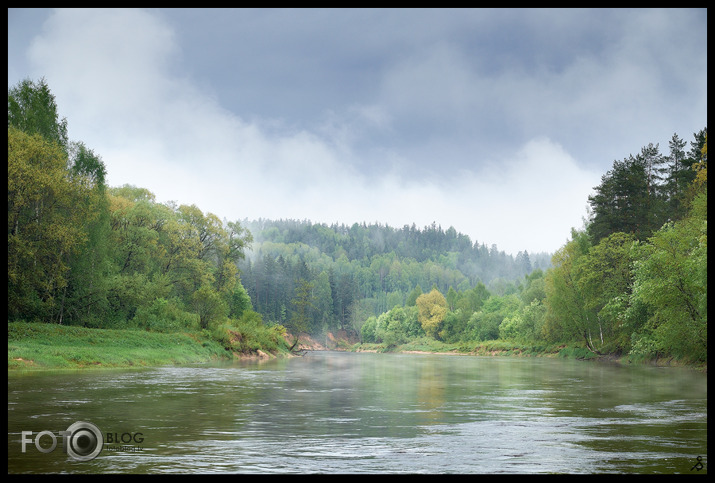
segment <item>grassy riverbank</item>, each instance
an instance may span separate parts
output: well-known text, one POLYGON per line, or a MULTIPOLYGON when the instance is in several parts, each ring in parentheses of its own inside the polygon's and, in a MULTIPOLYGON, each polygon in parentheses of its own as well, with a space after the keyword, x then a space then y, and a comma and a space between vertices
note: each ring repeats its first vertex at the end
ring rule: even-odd
POLYGON ((466 355, 492 356, 533 357, 546 357, 585 360, 605 361, 626 364, 641 364, 663 366, 686 366, 707 373, 707 364, 695 365, 682 362, 671 357, 667 358, 651 359, 636 358, 619 354, 609 354, 597 355, 585 348, 571 344, 542 344, 538 345, 517 343, 512 341, 496 340, 466 343, 464 342, 451 344, 423 337, 398 346, 387 346, 383 344, 375 344, 365 343, 353 345, 350 350, 355 351, 417 353, 428 353, 466 355))
MULTIPOLYGON (((234 327, 219 327, 212 332, 206 331, 195 333, 165 333, 130 330, 98 329, 40 323, 13 322, 8 324, 8 370, 43 370, 155 366, 257 357, 288 354, 288 345, 282 338, 273 337, 263 342, 263 351, 258 347, 257 338, 244 329, 242 334, 234 327)), ((603 360, 621 363, 639 363, 663 366, 676 366, 687 365, 671 358, 655 360, 636 360, 613 354, 599 356, 582 347, 559 344, 529 345, 500 340, 466 343, 450 344, 424 337, 399 346, 388 346, 381 344, 358 343, 348 347, 347 342, 336 346, 352 351, 420 353, 437 353, 463 355, 527 357, 553 357, 586 360, 603 360)), ((310 350, 320 350, 324 347, 313 347, 306 343, 301 346, 310 350)), ((707 365, 694 367, 706 373, 707 365)), ((262 339, 268 339, 265 333, 262 339)))
POLYGON ((596 358, 596 355, 585 350, 581 351, 579 348, 569 347, 562 344, 538 345, 520 344, 509 341, 498 340, 475 342, 446 343, 426 337, 422 337, 398 346, 387 346, 383 344, 373 344, 369 343, 355 344, 351 349, 355 351, 420 353, 439 353, 488 356, 531 356, 566 357, 584 359, 596 358))
POLYGON ((119 330, 87 328, 52 324, 15 322, 8 324, 8 370, 72 369, 94 367, 122 367, 153 366, 200 362, 214 360, 263 355, 259 350, 237 352, 231 344, 236 344, 236 336, 226 337, 224 341, 217 340, 214 333, 204 331, 197 333, 162 333, 139 330, 119 330))

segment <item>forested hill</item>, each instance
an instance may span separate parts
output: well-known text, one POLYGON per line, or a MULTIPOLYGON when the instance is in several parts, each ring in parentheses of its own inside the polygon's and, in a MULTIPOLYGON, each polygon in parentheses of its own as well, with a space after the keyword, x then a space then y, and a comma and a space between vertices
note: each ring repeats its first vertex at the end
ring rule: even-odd
POLYGON ((27 79, 8 91, 8 322, 36 321, 92 327, 192 333, 215 338, 229 351, 279 350, 286 328, 294 335, 305 331, 317 336, 338 330, 359 331, 361 341, 390 347, 422 339, 464 344, 495 340, 530 345, 577 343, 590 354, 627 354, 635 360, 668 357, 696 364, 707 363, 707 128, 695 133, 688 153, 686 142, 675 133, 668 144, 670 153, 661 155, 658 144, 643 147, 641 152, 616 161, 589 198, 590 215, 582 230, 572 229, 571 239, 552 255, 521 252, 514 257, 435 223, 420 230, 414 225, 399 229, 377 224, 329 225, 293 220, 241 222, 225 220, 194 205, 160 204, 149 190, 131 185, 110 187, 105 184, 106 168, 99 156, 81 142, 68 140, 66 120, 59 117, 55 100, 43 78, 37 83, 27 79))
POLYGON ((445 231, 435 223, 422 229, 406 225, 399 229, 380 224, 329 225, 302 220, 259 220, 241 222, 253 235, 252 250, 247 251, 247 258, 239 264, 243 284, 250 295, 255 308, 269 319, 281 321, 294 309, 295 285, 299 279, 311 283, 314 290, 323 283, 325 292, 332 294, 332 311, 326 306, 325 311, 338 318, 340 325, 350 326, 349 316, 375 315, 405 302, 414 289, 429 291, 434 285, 445 294, 451 287, 459 291, 470 289, 480 282, 496 293, 501 293, 535 269, 547 269, 550 265, 550 253, 529 254, 526 250, 514 256, 499 251, 495 244, 489 248, 450 227, 445 231))
POLYGON ((495 278, 518 278, 536 268, 546 269, 550 264, 550 253, 529 254, 525 249, 514 257, 498 250, 496 245, 487 246, 471 240, 469 236, 458 232, 451 225, 446 231, 434 222, 420 230, 415 224, 396 228, 380 224, 354 223, 351 227, 344 224, 314 224, 308 220, 270 220, 260 219, 253 221, 244 220, 244 224, 252 231, 256 243, 268 242, 289 244, 300 243, 316 248, 335 260, 344 255, 350 260, 362 260, 393 252, 400 259, 411 258, 418 262, 439 261, 441 256, 451 253, 458 253, 457 268, 473 281, 477 277, 486 283, 495 278))

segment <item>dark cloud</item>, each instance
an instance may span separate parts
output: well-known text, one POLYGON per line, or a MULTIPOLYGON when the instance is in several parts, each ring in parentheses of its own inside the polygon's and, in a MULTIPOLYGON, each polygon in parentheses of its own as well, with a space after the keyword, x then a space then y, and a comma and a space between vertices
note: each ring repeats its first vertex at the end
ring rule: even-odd
POLYGON ((46 77, 69 124, 71 137, 82 140, 101 154, 108 166, 110 184, 129 182, 154 190, 159 199, 193 203, 227 218, 291 217, 330 222, 381 221, 395 225, 440 223, 511 252, 555 250, 582 220, 588 194, 615 159, 621 159, 649 142, 660 142, 663 148, 674 131, 687 139, 706 124, 707 75, 706 18, 704 10, 261 10, 77 10, 50 12, 9 11, 8 85, 14 85, 22 76, 46 77))

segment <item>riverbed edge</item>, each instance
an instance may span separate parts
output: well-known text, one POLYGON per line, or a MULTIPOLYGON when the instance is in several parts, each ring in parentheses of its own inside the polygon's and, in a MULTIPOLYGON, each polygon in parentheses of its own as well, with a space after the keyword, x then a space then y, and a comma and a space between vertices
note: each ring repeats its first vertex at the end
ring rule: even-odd
MULTIPOLYGON (((188 333, 144 333, 144 340, 135 347, 127 347, 119 356, 100 344, 87 344, 87 335, 104 329, 84 329, 92 332, 84 333, 69 341, 77 340, 77 344, 67 343, 66 334, 62 343, 56 343, 52 340, 33 341, 32 337, 8 339, 8 372, 55 370, 78 370, 147 367, 201 363, 223 360, 264 361, 285 357, 293 357, 297 354, 287 351, 271 351, 259 349, 241 353, 228 350, 217 342, 188 333), (157 339, 164 340, 161 356, 148 357, 142 343, 157 339), (39 350, 55 353, 53 358, 45 358, 39 363, 32 354, 39 350)), ((650 359, 635 361, 620 354, 607 354, 599 356, 585 353, 583 348, 567 344, 533 347, 527 347, 502 341, 498 346, 489 343, 464 345, 441 344, 438 351, 411 343, 400 346, 386 346, 378 344, 351 343, 328 336, 324 345, 301 333, 301 340, 298 348, 303 351, 340 350, 354 352, 390 352, 410 354, 433 354, 504 357, 550 357, 604 362, 625 365, 650 365, 660 367, 686 367, 707 373, 707 364, 696 365, 684 363, 673 358, 650 359)), ((54 330, 62 331, 65 326, 53 325, 54 330)), ((138 331, 126 331, 126 335, 136 336, 138 331)))
POLYGON ((99 329, 38 323, 9 323, 8 338, 8 373, 67 370, 84 370, 149 367, 201 363, 223 360, 255 360, 260 361, 293 356, 287 351, 273 351, 263 348, 240 352, 225 346, 205 334, 188 332, 163 333, 124 329, 99 329))
POLYGON ((707 374, 707 363, 701 364, 694 364, 680 361, 673 357, 667 357, 635 359, 623 354, 608 353, 599 355, 591 353, 585 356, 587 349, 574 344, 559 344, 544 348, 527 349, 517 344, 512 347, 502 347, 498 348, 490 347, 488 343, 482 345, 476 344, 472 350, 465 350, 456 345, 446 346, 439 350, 423 350, 410 348, 410 343, 404 345, 387 347, 381 344, 355 344, 350 350, 354 352, 394 353, 429 355, 431 354, 465 356, 502 357, 535 357, 558 358, 624 365, 634 365, 651 366, 664 368, 671 367, 682 367, 702 372, 707 374))

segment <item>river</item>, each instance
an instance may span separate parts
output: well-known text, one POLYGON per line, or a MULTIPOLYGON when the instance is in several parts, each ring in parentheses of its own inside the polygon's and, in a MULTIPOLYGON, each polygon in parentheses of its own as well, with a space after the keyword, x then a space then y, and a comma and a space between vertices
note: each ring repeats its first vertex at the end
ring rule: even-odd
POLYGON ((689 369, 630 366, 559 359, 329 352, 309 352, 305 357, 256 362, 234 362, 124 370, 8 374, 8 473, 620 473, 707 473, 707 376, 689 369), (93 459, 84 458, 78 430, 77 421, 84 432, 99 432, 104 441, 89 448, 102 451, 93 459), (69 429, 79 448, 62 451, 68 439, 60 434, 69 429))

